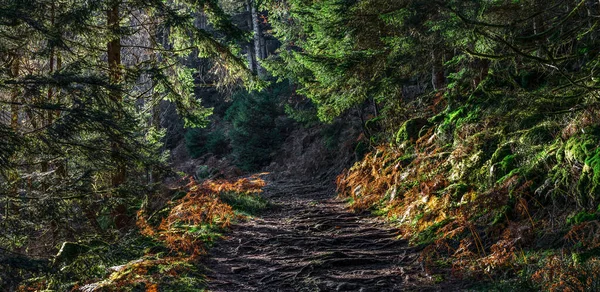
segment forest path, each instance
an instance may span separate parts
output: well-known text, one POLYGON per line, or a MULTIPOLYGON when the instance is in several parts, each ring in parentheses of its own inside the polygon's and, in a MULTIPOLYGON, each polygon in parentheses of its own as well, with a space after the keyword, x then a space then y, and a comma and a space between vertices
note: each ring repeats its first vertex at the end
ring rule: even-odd
POLYGON ((405 241, 397 239, 397 231, 370 215, 352 213, 345 209, 343 202, 335 199, 332 185, 302 183, 298 181, 272 182, 266 186, 263 194, 274 206, 259 217, 235 225, 227 237, 216 243, 204 264, 207 269, 208 291, 215 291, 414 291, 449 291, 433 284, 433 280, 425 272, 418 262, 419 252, 409 246, 405 241))

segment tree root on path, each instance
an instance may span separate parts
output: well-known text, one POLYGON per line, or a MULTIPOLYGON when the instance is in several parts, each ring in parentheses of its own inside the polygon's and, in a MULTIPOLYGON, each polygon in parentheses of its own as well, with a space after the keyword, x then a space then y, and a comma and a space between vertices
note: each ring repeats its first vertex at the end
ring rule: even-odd
MULTIPOLYGON (((432 284, 429 276, 423 272, 419 263, 418 248, 409 247, 405 241, 397 239, 398 231, 365 214, 352 213, 344 209, 343 203, 330 198, 332 190, 319 185, 284 183, 279 183, 266 186, 264 196, 272 201, 274 207, 260 218, 241 223, 236 226, 228 238, 219 242, 210 251, 209 257, 204 264, 209 270, 209 291, 381 291, 401 291, 408 290, 429 291, 444 290, 432 284)), ((461 290, 457 287, 450 290, 461 290)))

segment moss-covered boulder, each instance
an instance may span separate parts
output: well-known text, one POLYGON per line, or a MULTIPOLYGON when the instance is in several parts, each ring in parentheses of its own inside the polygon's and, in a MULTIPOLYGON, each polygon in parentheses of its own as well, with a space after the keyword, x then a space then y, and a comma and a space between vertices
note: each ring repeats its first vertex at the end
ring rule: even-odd
POLYGON ((595 151, 598 147, 600 142, 600 137, 593 132, 589 133, 582 133, 584 134, 574 136, 565 142, 564 147, 564 157, 567 161, 572 162, 578 161, 579 162, 585 162, 585 160, 594 155, 595 151))
POLYGON ((565 194, 573 198, 579 207, 593 207, 600 202, 600 128, 596 127, 587 127, 577 134, 569 138, 556 153, 556 159, 559 164, 553 168, 550 174, 555 186, 560 189, 566 190, 565 194))

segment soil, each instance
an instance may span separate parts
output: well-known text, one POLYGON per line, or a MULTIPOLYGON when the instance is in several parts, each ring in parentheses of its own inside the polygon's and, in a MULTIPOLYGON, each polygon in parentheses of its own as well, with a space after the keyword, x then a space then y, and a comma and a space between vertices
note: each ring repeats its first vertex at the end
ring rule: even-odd
POLYGON ((235 225, 227 237, 217 242, 204 263, 207 270, 208 291, 380 291, 464 291, 467 287, 457 280, 453 280, 446 274, 429 275, 421 265, 419 250, 398 238, 398 230, 367 213, 357 214, 346 209, 343 202, 334 197, 335 191, 332 183, 315 183, 287 180, 283 181, 272 181, 266 186, 263 194, 274 206, 260 216, 235 225))

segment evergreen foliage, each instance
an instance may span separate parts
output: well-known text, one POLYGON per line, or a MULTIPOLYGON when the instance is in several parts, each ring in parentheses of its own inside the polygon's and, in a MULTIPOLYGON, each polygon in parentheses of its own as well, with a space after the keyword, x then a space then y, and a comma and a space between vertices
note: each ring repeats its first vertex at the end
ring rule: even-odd
POLYGON ((270 162, 273 151, 277 149, 279 145, 283 140, 282 130, 285 125, 277 121, 282 112, 280 101, 282 96, 289 92, 288 88, 283 84, 278 84, 270 90, 262 92, 242 92, 238 93, 233 96, 233 102, 226 115, 226 120, 231 121, 231 129, 229 133, 229 137, 231 141, 232 153, 238 165, 245 170, 256 170, 270 162))
MULTIPOLYGON (((476 276, 501 277, 508 268, 528 276, 525 286, 553 290, 583 286, 584 281, 570 275, 600 276, 597 259, 600 194, 599 80, 596 71, 600 61, 600 2, 581 0, 459 0, 268 0, 264 1, 210 0, 108 0, 0 0, 0 227, 0 265, 11 264, 10 269, 0 269, 0 290, 12 290, 26 278, 43 277, 44 289, 67 290, 86 279, 107 277, 106 269, 85 269, 91 260, 107 265, 117 264, 115 250, 106 247, 112 242, 120 242, 119 250, 135 244, 150 248, 162 245, 133 233, 135 211, 153 196, 169 170, 167 147, 175 148, 161 127, 161 104, 172 104, 188 130, 185 135, 187 149, 194 158, 207 154, 231 158, 245 171, 256 171, 270 163, 290 124, 283 113, 307 127, 318 125, 315 117, 329 124, 320 131, 330 152, 340 146, 344 121, 336 118, 353 110, 360 116, 364 131, 356 147, 356 156, 365 158, 338 178, 339 192, 352 200, 352 208, 377 210, 403 226, 404 235, 414 243, 428 245, 423 257, 426 264, 447 255, 457 271, 476 276), (571 259, 547 260, 543 257, 530 268, 523 250, 546 248, 551 254, 557 243, 545 244, 546 234, 562 238, 562 248, 573 255, 571 259), (222 115, 208 128, 213 110, 194 93, 201 86, 219 88, 225 98, 208 103, 222 115), (265 37, 274 36, 282 46, 271 55, 265 37), (208 57, 210 69, 185 64, 208 57), (240 12, 237 26, 226 10, 240 12), (546 269, 556 274, 544 278, 546 269), (78 258, 83 252, 94 256, 78 258), (267 86, 268 79, 279 83, 267 86)), ((166 245, 200 250, 201 237, 194 235, 201 224, 228 223, 235 213, 217 198, 208 181, 180 201, 180 208, 200 224, 182 233, 176 209, 168 217, 173 227, 145 225, 148 238, 160 233, 166 245), (209 223, 193 210, 198 206, 219 207, 209 223)), ((237 197, 234 192, 224 194, 222 199, 250 214, 267 205, 255 197, 237 197)), ((133 263, 115 278, 124 279, 143 264, 133 263)), ((129 261, 142 253, 125 253, 129 261)))
POLYGON ((191 156, 195 158, 201 157, 202 155, 209 154, 213 154, 217 156, 221 156, 228 154, 230 143, 224 129, 222 127, 217 129, 210 129, 210 131, 203 129, 191 129, 186 132, 185 137, 186 146, 191 156))
MULTIPOLYGON (((188 127, 204 127, 212 110, 203 107, 193 94, 193 70, 180 62, 192 52, 212 58, 216 66, 225 72, 219 86, 243 83, 251 89, 259 84, 238 56, 235 44, 247 37, 230 20, 215 1, 81 1, 29 0, 25 1, 0 1, 0 125, 0 265, 17 259, 25 264, 0 270, 0 290, 13 290, 21 280, 56 271, 56 267, 45 261, 34 264, 37 257, 47 258, 56 253, 62 242, 72 242, 87 247, 98 238, 108 242, 123 240, 134 226, 136 209, 145 195, 152 195, 167 171, 167 154, 163 146, 164 130, 159 129, 160 102, 165 100, 173 103, 188 127), (216 34, 197 27, 192 14, 205 14, 216 34)), ((68 290, 63 284, 76 280, 68 268, 59 278, 47 281, 47 289, 68 290)), ((97 276, 95 271, 78 275, 97 276)), ((82 264, 74 260, 73 265, 80 269, 82 264)))

